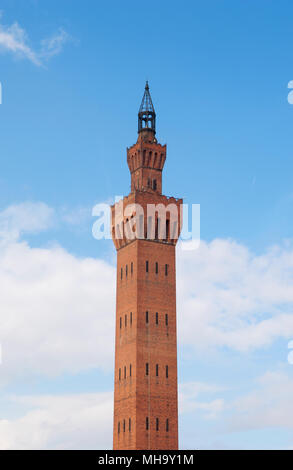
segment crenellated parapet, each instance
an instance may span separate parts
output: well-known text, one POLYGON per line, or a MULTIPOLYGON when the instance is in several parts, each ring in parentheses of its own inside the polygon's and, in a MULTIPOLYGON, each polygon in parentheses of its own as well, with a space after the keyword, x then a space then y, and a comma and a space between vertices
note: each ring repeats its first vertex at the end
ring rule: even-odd
POLYGON ((142 239, 160 243, 176 245, 181 232, 182 224, 182 208, 183 200, 172 197, 168 197, 154 192, 144 191, 135 191, 122 199, 111 207, 111 230, 113 241, 117 250, 123 247, 137 239, 142 239))

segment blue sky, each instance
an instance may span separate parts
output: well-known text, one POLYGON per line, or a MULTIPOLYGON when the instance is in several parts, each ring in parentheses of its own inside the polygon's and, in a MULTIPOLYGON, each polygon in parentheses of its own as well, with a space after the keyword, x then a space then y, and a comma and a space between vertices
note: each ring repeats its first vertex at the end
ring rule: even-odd
POLYGON ((3 93, 0 115, 1 168, 0 175, 0 261, 1 293, 0 336, 3 354, 0 407, 0 448, 44 448, 111 447, 112 355, 114 304, 115 253, 111 241, 98 242, 91 236, 93 205, 129 192, 130 176, 126 161, 126 147, 136 142, 137 113, 147 78, 157 114, 157 138, 168 145, 162 192, 201 205, 201 249, 189 256, 178 248, 178 271, 179 375, 181 387, 180 443, 182 448, 287 448, 293 446, 291 401, 293 386, 293 369, 287 360, 289 340, 293 338, 293 274, 292 183, 293 165, 291 145, 293 107, 288 102, 288 84, 293 78, 293 61, 291 44, 293 7, 290 1, 187 1, 133 2, 2 0, 0 23, 0 77, 3 93), (64 423, 71 412, 78 411, 79 423, 72 420, 69 430, 64 423), (35 418, 45 414, 47 426, 35 418), (59 430, 53 438, 47 429, 59 430))

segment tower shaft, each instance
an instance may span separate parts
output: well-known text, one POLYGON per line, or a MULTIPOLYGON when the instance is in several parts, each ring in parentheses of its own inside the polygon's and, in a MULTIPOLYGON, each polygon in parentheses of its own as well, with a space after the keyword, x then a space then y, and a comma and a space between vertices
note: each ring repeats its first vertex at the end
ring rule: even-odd
POLYGON ((131 175, 131 193, 120 202, 120 218, 117 219, 117 204, 112 207, 112 234, 117 253, 115 364, 113 449, 178 449, 177 351, 176 324, 176 265, 175 256, 176 244, 180 231, 180 206, 183 201, 162 195, 162 172, 166 157, 166 147, 158 144, 153 130, 148 128, 139 132, 137 143, 127 150, 127 160, 131 175), (173 218, 175 209, 178 219, 173 218))

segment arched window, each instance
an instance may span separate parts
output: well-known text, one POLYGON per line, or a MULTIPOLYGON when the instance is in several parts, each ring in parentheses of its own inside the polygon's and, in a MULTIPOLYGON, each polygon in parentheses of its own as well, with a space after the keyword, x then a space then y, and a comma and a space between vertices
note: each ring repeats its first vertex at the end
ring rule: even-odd
POLYGON ((148 166, 150 166, 151 162, 152 155, 152 151, 149 151, 149 155, 148 166))
POLYGON ((170 221, 168 218, 166 221, 166 240, 169 240, 170 238, 170 221))

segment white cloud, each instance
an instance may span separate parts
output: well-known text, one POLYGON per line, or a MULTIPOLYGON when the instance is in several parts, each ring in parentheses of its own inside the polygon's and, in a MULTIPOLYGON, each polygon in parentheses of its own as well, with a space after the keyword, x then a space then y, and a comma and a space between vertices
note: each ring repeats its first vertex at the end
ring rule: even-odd
POLYGON ((188 382, 180 385, 179 390, 179 410, 181 414, 186 413, 190 413, 196 411, 203 411, 206 418, 211 419, 215 419, 224 408, 224 398, 219 398, 213 399, 209 401, 206 401, 206 397, 211 394, 213 395, 216 393, 222 392, 224 389, 221 387, 209 384, 198 382, 188 382), (205 401, 199 398, 203 393, 205 397, 205 401))
POLYGON ((66 372, 73 373, 95 367, 111 367, 113 362, 115 299, 115 269, 103 261, 88 258, 79 259, 57 246, 50 248, 31 248, 25 242, 6 244, 0 252, 0 341, 2 345, 2 361, 0 382, 4 382, 25 376, 36 374, 53 376, 66 372))
POLYGON ((112 393, 88 394, 45 396, 34 396, 10 397, 10 404, 14 407, 23 406, 27 408, 21 416, 13 419, 0 419, 0 450, 57 449, 97 449, 112 448, 112 431, 113 397, 112 393))
POLYGON ((92 212, 91 208, 87 207, 78 206, 73 209, 66 207, 62 207, 59 211, 59 216, 62 221, 69 225, 77 227, 89 228, 89 226, 93 224, 92 212))
POLYGON ((36 203, 32 202, 26 202, 24 203, 12 205, 0 212, 0 241, 15 241, 22 235, 26 233, 35 233, 46 230, 52 226, 54 218, 54 210, 43 203, 39 202, 36 203))
MULTIPOLYGON (((33 449, 104 449, 112 448, 113 398, 113 392, 92 393, 57 395, 11 396, 4 399, 4 408, 17 410, 17 416, 4 419, 0 419, 0 450, 33 449)), ((203 411, 206 419, 215 419, 223 409, 223 400, 217 399, 208 402, 198 401, 198 394, 214 394, 223 389, 216 386, 202 383, 187 383, 179 386, 180 394, 180 413, 188 413, 196 411, 203 411)))
POLYGON ((69 36, 61 27, 58 32, 47 39, 41 40, 41 47, 39 51, 34 49, 31 45, 26 31, 15 21, 12 25, 8 26, 9 25, 0 24, 0 49, 3 52, 8 52, 19 58, 27 59, 37 66, 42 66, 45 61, 61 52, 64 44, 71 38, 69 36))
POLYGON ((293 387, 293 379, 284 372, 280 371, 268 372, 257 379, 257 386, 254 390, 243 396, 236 399, 231 405, 232 414, 228 421, 228 426, 230 431, 238 431, 269 428, 288 428, 293 429, 293 409, 292 405, 293 387))
MULTIPOLYGON (((76 257, 57 245, 44 248, 33 248, 17 239, 21 234, 46 229, 53 223, 56 213, 43 203, 26 203, 16 206, 11 206, 0 213, 0 233, 6 242, 0 245, 0 339, 3 357, 0 380, 4 383, 26 375, 56 375, 64 372, 75 373, 94 367, 112 368, 113 359, 115 303, 115 267, 100 259, 76 257)), ((178 251, 178 323, 180 344, 200 349, 224 347, 244 351, 268 346, 280 337, 293 338, 293 250, 290 244, 273 248, 258 256, 252 253, 244 246, 229 240, 215 240, 210 243, 202 242, 199 249, 193 252, 178 251)))
MULTIPOLYGON (((5 397, 6 408, 16 410, 17 416, 0 419, 0 450, 27 449, 99 449, 112 448, 113 392, 91 393, 56 395, 15 396, 5 397)), ((226 389, 212 384, 197 382, 184 383, 179 386, 179 414, 193 414, 195 421, 197 413, 203 413, 205 420, 213 420, 213 427, 205 431, 205 439, 202 438, 199 426, 194 426, 189 436, 186 428, 180 438, 185 437, 191 441, 188 448, 195 448, 200 444, 212 448, 223 447, 223 443, 219 446, 219 442, 209 443, 210 433, 214 440, 217 436, 225 436, 225 442, 224 447, 229 448, 237 447, 234 441, 230 442, 229 433, 275 428, 293 430, 293 412, 292 405, 293 381, 285 372, 276 372, 268 372, 258 379, 255 389, 248 393, 233 400, 220 398, 219 394, 225 396, 226 389), (219 397, 208 400, 209 395, 219 397), (205 399, 199 399, 202 394, 205 399)), ((245 448, 258 447, 256 443, 241 446, 245 448)), ((265 447, 263 443, 259 448, 265 447)))
POLYGON ((293 334, 293 246, 288 243, 281 246, 275 246, 260 255, 256 255, 243 245, 230 240, 215 240, 209 243, 202 241, 198 250, 192 252, 178 251, 178 317, 179 337, 181 344, 187 344, 196 348, 219 347, 227 347, 240 351, 246 351, 271 345, 278 337, 290 338, 293 334))
MULTIPOLYGON (((115 283, 115 267, 100 259, 76 257, 57 245, 44 248, 32 248, 18 237, 27 233, 34 233, 51 227, 55 220, 56 212, 43 203, 26 203, 12 206, 0 212, 0 233, 5 242, 0 245, 0 341, 3 351, 0 380, 1 385, 37 376, 53 377, 63 373, 73 374, 92 368, 112 369, 114 349, 115 283)), ((293 294, 293 249, 289 243, 274 247, 260 255, 255 255, 245 246, 229 240, 215 240, 210 243, 202 242, 199 249, 193 252, 178 251, 178 320, 180 344, 194 348, 227 347, 245 352, 267 346, 280 337, 293 338, 292 316, 293 294)), ((112 419, 112 394, 79 394, 81 395, 10 397, 15 408, 23 407, 21 415, 0 419, 0 448, 10 449, 17 448, 84 448, 111 447, 112 419)), ((224 387, 195 382, 182 384, 179 390, 180 413, 202 413, 205 420, 221 418, 229 432, 272 427, 292 427, 293 417, 290 405, 293 389, 293 381, 282 373, 267 373, 259 380, 257 389, 227 405, 224 387)))
MULTIPOLYGON (((13 410, 17 410, 14 417, 7 417, 0 419, 0 450, 27 449, 103 449, 112 447, 113 392, 104 393, 92 393, 53 395, 15 396, 6 397, 4 407, 13 410)), ((219 398, 222 394, 225 398, 226 389, 220 386, 206 383, 196 382, 184 383, 179 386, 179 414, 192 414, 196 422, 198 413, 203 413, 205 420, 213 420, 212 427, 205 431, 205 438, 201 435, 200 424, 193 427, 190 436, 186 428, 181 435, 181 440, 186 438, 190 440, 188 448, 195 448, 199 445, 213 448, 222 447, 229 448, 238 447, 234 440, 230 442, 229 433, 275 428, 293 430, 293 411, 292 406, 293 380, 284 371, 268 372, 258 379, 254 390, 234 400, 219 398), (210 435, 215 439, 225 436, 225 444, 217 442, 209 443, 210 435), (200 399, 201 394, 205 399, 200 399)), ((242 444, 244 448, 257 447, 257 443, 248 445, 242 444)), ((263 442, 258 448, 265 447, 263 442)))
POLYGON ((42 40, 41 42, 42 48, 40 53, 40 57, 46 59, 48 59, 58 54, 62 51, 64 44, 70 40, 70 36, 69 35, 63 28, 59 28, 59 31, 55 34, 50 37, 50 38, 42 40))
POLYGON ((24 376, 39 375, 51 376, 67 372, 72 373, 95 367, 103 368, 112 366, 114 341, 115 291, 115 268, 100 259, 87 258, 81 259, 70 254, 57 245, 46 248, 32 248, 25 242, 20 242, 19 237, 26 233, 33 233, 50 228, 55 220, 55 212, 44 203, 25 203, 8 207, 0 213, 0 341, 2 348, 2 360, 0 380, 2 384, 24 376))

